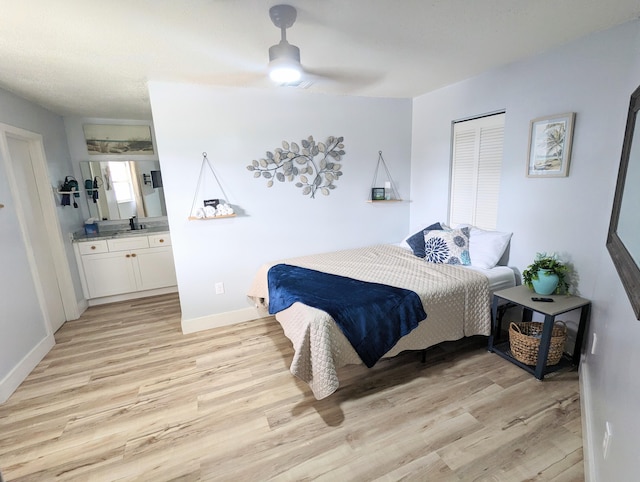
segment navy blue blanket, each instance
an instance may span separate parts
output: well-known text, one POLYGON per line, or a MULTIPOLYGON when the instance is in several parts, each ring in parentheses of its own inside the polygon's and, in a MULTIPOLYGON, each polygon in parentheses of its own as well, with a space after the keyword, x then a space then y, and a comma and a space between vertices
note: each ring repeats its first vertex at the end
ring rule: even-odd
POLYGON ((335 321, 367 367, 371 367, 404 336, 418 326, 419 322, 427 317, 419 297, 415 292, 382 284, 367 282, 299 267, 282 264, 278 264, 268 270, 269 313, 274 314, 289 307, 296 301, 327 312, 335 321))

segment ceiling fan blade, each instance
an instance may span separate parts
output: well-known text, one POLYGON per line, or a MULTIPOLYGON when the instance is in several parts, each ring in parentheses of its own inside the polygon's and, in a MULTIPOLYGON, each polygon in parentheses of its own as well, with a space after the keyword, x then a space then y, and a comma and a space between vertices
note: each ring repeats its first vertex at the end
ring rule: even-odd
POLYGON ((305 78, 314 82, 330 82, 340 84, 345 86, 362 87, 373 85, 380 81, 385 77, 385 73, 381 72, 365 71, 351 71, 336 69, 314 69, 304 68, 304 75, 305 78))

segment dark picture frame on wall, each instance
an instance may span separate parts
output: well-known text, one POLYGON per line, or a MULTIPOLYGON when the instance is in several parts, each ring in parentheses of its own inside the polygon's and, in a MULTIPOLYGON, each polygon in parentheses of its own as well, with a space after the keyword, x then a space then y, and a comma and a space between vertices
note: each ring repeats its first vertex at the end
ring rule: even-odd
POLYGON ((372 190, 371 199, 374 201, 378 201, 385 200, 385 188, 372 188, 372 190))
POLYGON ((571 152, 575 112, 542 117, 531 120, 530 127, 527 167, 527 177, 564 177, 568 176, 571 152))
POLYGON ((123 155, 155 155, 151 129, 150 124, 84 124, 83 128, 87 149, 89 155, 112 155, 116 156, 123 155))

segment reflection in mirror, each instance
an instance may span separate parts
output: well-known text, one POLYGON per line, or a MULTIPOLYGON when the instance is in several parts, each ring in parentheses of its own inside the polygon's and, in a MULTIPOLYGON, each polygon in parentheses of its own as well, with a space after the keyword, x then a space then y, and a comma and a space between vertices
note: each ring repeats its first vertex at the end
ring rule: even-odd
POLYGON ((625 183, 626 187, 623 191, 617 229, 618 236, 627 249, 636 264, 640 266, 640 219, 638 215, 638 208, 640 205, 640 180, 640 129, 635 129, 632 141, 627 170, 625 183))
POLYGON ((166 216, 166 208, 159 161, 137 161, 83 161, 79 163, 90 216, 102 220, 126 220, 133 216, 140 218, 148 218, 166 216))
POLYGON ((607 240, 607 247, 634 311, 636 318, 640 320, 640 212, 638 208, 640 201, 640 128, 636 129, 637 112, 640 108, 640 86, 631 97, 614 200, 610 225, 607 240))

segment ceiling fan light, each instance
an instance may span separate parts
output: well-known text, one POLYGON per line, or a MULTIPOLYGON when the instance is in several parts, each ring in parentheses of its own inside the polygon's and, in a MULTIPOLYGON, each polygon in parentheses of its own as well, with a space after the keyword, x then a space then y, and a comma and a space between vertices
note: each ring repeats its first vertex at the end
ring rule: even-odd
POLYGON ((290 62, 284 62, 281 60, 272 62, 270 63, 269 75, 272 81, 283 84, 295 82, 299 81, 301 77, 301 69, 299 64, 296 65, 290 62))
POLYGON ((299 48, 286 42, 286 40, 282 40, 279 44, 272 46, 269 50, 269 76, 274 82, 281 83, 287 83, 296 82, 300 80, 302 72, 302 68, 300 64, 300 57, 299 48))
POLYGON ((281 39, 279 43, 269 48, 269 76, 275 82, 281 84, 289 85, 298 83, 301 79, 303 70, 300 61, 300 50, 297 46, 289 44, 286 38, 286 29, 291 27, 296 20, 297 14, 295 7, 288 5, 276 5, 270 8, 269 13, 271 19, 274 25, 281 30, 281 39))
POLYGON ((272 58, 269 64, 269 76, 274 82, 281 83, 287 83, 296 82, 301 79, 302 68, 299 62, 299 58, 284 56, 279 56, 281 57, 272 58))

